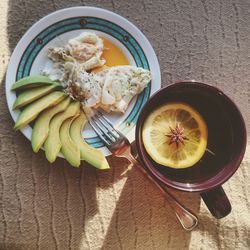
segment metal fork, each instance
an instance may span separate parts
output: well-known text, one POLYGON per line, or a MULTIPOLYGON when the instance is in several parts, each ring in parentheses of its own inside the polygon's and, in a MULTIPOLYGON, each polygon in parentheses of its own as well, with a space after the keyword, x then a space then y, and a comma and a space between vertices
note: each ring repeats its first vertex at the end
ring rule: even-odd
POLYGON ((159 181, 141 165, 139 161, 131 154, 131 145, 127 138, 119 131, 113 127, 112 123, 99 111, 95 111, 97 112, 93 115, 88 117, 89 122, 91 126, 106 146, 114 156, 126 158, 129 162, 140 169, 161 191, 164 194, 175 213, 183 228, 189 231, 193 229, 197 226, 198 222, 198 218, 184 207, 173 195, 169 193, 160 181, 159 181))

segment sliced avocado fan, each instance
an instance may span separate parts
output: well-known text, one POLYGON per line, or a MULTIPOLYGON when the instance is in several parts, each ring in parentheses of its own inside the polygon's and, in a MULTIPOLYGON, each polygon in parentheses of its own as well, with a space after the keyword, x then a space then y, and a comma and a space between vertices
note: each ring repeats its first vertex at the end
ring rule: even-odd
POLYGON ((55 91, 43 97, 28 105, 20 114, 14 126, 14 130, 18 130, 24 127, 36 118, 40 112, 47 108, 55 105, 60 102, 60 101, 66 97, 66 94, 63 92, 59 91, 55 91))
POLYGON ((80 115, 79 116, 75 118, 70 127, 70 136, 77 146, 79 147, 80 151, 81 159, 84 160, 95 167, 99 169, 108 169, 110 168, 108 163, 105 157, 101 151, 90 146, 85 142, 83 137, 81 133, 87 121, 85 114, 81 111, 80 115))
POLYGON ((80 115, 78 113, 76 116, 72 118, 68 118, 68 119, 64 121, 60 129, 60 139, 62 144, 61 151, 67 161, 74 167, 79 167, 80 165, 81 160, 80 157, 80 150, 78 146, 71 138, 69 132, 72 122, 75 118, 76 117, 80 115))
POLYGON ((28 76, 21 79, 16 82, 12 85, 11 90, 18 91, 16 90, 21 90, 34 87, 42 86, 47 85, 58 84, 58 86, 62 86, 60 84, 56 82, 51 80, 49 77, 41 75, 31 75, 33 76, 28 76))
POLYGON ((17 97, 14 104, 13 105, 13 110, 18 109, 36 100, 41 97, 46 95, 54 90, 59 88, 60 86, 57 84, 52 84, 50 85, 44 85, 46 86, 32 88, 24 91, 17 97))
POLYGON ((51 164, 55 161, 57 156, 60 151, 62 144, 60 138, 60 133, 59 135, 60 128, 65 120, 69 118, 74 116, 80 112, 80 103, 78 102, 72 101, 65 111, 54 116, 51 120, 49 126, 49 134, 44 144, 45 154, 47 159, 51 164))
POLYGON ((55 106, 45 110, 41 113, 35 122, 32 132, 31 140, 32 148, 34 152, 38 152, 40 148, 41 148, 49 133, 49 125, 52 118, 57 114, 66 110, 70 103, 71 99, 68 97, 59 103, 55 106))
POLYGON ((105 157, 101 151, 90 146, 86 143, 82 135, 82 131, 88 120, 84 113, 80 108, 80 103, 72 100, 68 95, 61 91, 62 87, 60 83, 53 81, 46 76, 40 75, 34 75, 32 76, 24 77, 13 84, 11 90, 16 91, 19 93, 13 105, 13 110, 23 108, 14 126, 15 131, 21 129, 34 120, 35 120, 34 126, 32 131, 31 142, 33 151, 38 152, 43 145, 47 159, 51 164, 55 161, 58 154, 61 151, 67 161, 74 167, 79 167, 82 159, 98 169, 110 169, 109 165, 105 157))

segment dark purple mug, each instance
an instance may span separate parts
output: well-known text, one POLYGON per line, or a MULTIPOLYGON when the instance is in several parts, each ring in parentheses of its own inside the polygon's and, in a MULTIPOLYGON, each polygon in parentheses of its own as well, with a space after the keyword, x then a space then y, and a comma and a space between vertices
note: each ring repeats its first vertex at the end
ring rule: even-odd
POLYGON ((235 172, 238 168, 243 158, 246 147, 246 127, 242 116, 239 110, 233 101, 220 90, 212 86, 192 81, 179 82, 161 89, 150 98, 143 108, 139 116, 136 127, 136 146, 138 151, 139 159, 148 170, 163 183, 169 187, 181 191, 196 192, 200 192, 201 196, 211 213, 217 218, 222 218, 229 214, 231 210, 231 205, 221 185, 229 179, 235 172), (208 131, 208 139, 207 150, 199 162, 190 168, 182 169, 174 169, 162 166, 153 161, 146 151, 143 143, 141 134, 143 123, 149 114, 158 107, 169 102, 184 102, 195 108, 203 117, 207 123, 208 131))

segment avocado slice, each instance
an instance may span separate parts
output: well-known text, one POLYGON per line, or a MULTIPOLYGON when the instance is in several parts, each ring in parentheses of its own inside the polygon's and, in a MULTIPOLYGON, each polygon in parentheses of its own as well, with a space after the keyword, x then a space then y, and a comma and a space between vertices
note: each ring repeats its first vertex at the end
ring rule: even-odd
POLYGON ((70 102, 71 99, 68 97, 59 103, 55 106, 45 110, 41 113, 35 122, 32 132, 31 142, 32 146, 34 152, 38 152, 40 148, 41 148, 49 133, 49 125, 51 120, 56 114, 65 110, 69 106, 70 102))
MULTIPOLYGON (((61 151, 65 157, 66 160, 74 167, 79 167, 81 162, 80 155, 80 150, 79 148, 71 138, 69 132, 71 123, 75 118, 76 116, 72 118, 70 118, 64 121, 60 129, 60 139, 62 144, 61 151)), ((79 116, 79 114, 76 115, 79 116)))
POLYGON ((23 91, 16 99, 14 104, 13 105, 13 110, 18 109, 30 103, 47 94, 60 87, 59 86, 58 84, 53 84, 51 85, 45 86, 33 88, 28 90, 23 91))
POLYGON ((55 161, 57 156, 60 151, 62 145, 61 142, 59 133, 62 123, 67 119, 74 116, 80 112, 80 104, 81 103, 73 101, 75 102, 71 102, 65 111, 61 113, 54 116, 50 122, 49 129, 49 134, 47 138, 44 143, 45 154, 48 161, 51 163, 55 161))
MULTIPOLYGON (((51 79, 46 76, 40 75, 31 75, 33 76, 28 76, 21 79, 16 82, 12 85, 11 90, 18 90, 25 89, 33 87, 42 86, 47 85, 56 84, 56 82, 51 80, 51 79)), ((60 86, 59 82, 58 85, 60 86)))
POLYGON ((84 160, 89 163, 95 167, 99 169, 108 169, 110 168, 108 163, 105 157, 100 150, 94 148, 88 145, 84 140, 84 139, 81 134, 82 130, 84 127, 87 121, 85 114, 81 111, 80 116, 76 117, 72 123, 70 129, 70 135, 72 139, 79 148, 80 150, 81 159, 84 160))
POLYGON ((15 130, 18 130, 24 127, 33 120, 37 117, 40 112, 47 108, 55 105, 65 98, 66 94, 64 92, 60 91, 55 91, 41 98, 30 104, 22 111, 17 120, 14 127, 15 130))

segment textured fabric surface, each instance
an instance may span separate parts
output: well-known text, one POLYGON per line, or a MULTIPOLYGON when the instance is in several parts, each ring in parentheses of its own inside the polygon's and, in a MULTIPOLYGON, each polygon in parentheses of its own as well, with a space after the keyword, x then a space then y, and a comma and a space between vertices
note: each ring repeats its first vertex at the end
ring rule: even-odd
MULTIPOLYGON (((43 152, 36 154, 32 153, 30 144, 21 133, 12 131, 13 122, 7 108, 5 94, 5 74, 10 56, 17 42, 28 28, 36 21, 48 13, 65 7, 81 5, 99 6, 113 11, 127 18, 140 28, 148 38, 156 52, 160 63, 162 75, 162 85, 168 85, 176 80, 195 79, 219 87, 237 103, 243 114, 248 129, 250 122, 250 2, 246 0, 210 0, 194 0, 190 1, 168 0, 125 1, 95 0, 90 1, 70 0, 0 0, 0 76, 1 80, 0 93, 0 243, 0 249, 107 249, 111 250, 122 249, 244 249, 250 249, 250 146, 238 171, 224 186, 233 207, 231 214, 222 220, 216 220, 210 214, 198 194, 189 194, 178 192, 173 192, 185 205, 198 215, 200 222, 198 227, 193 232, 185 232, 178 223, 169 205, 157 189, 136 169, 127 170, 127 161, 109 158, 112 169, 103 173, 85 165, 78 169, 71 168, 67 163, 60 159, 51 165, 46 161, 43 152)), ((248 143, 250 134, 248 130, 248 143)))

